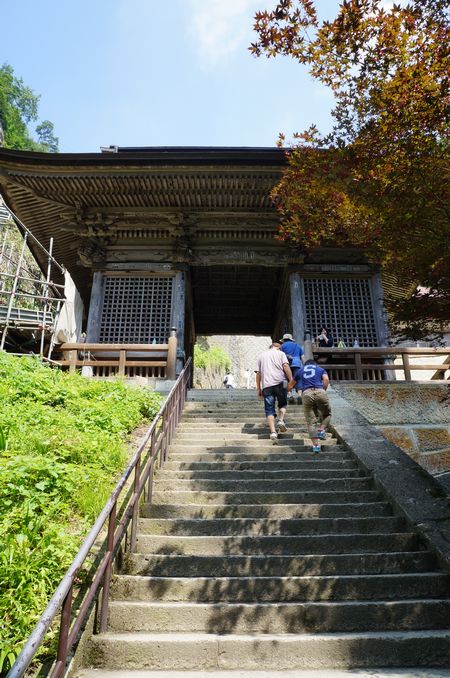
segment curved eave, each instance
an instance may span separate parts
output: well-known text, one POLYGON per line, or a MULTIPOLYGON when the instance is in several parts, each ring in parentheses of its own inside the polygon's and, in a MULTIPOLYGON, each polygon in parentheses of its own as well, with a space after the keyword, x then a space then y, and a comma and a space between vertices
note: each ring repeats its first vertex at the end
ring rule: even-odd
MULTIPOLYGON (((79 265, 77 251, 79 240, 76 235, 65 228, 65 222, 78 215, 82 220, 88 212, 109 213, 126 213, 134 210, 153 212, 179 212, 240 213, 266 214, 275 212, 269 194, 279 177, 286 162, 284 150, 273 148, 174 148, 161 147, 144 149, 122 148, 114 152, 87 154, 50 154, 0 149, 0 190, 9 206, 44 246, 48 247, 50 237, 54 238, 54 257, 69 270, 85 299, 89 284, 89 273, 79 265)), ((45 259, 35 251, 35 255, 41 266, 45 267, 45 259)))
POLYGON ((39 166, 49 168, 74 167, 120 167, 141 166, 206 165, 270 166, 281 168, 285 166, 287 161, 286 153, 283 149, 275 148, 250 148, 240 147, 236 148, 218 147, 154 147, 150 148, 118 147, 116 152, 92 153, 45 153, 0 149, 0 166, 4 164, 18 164, 31 167, 39 166))

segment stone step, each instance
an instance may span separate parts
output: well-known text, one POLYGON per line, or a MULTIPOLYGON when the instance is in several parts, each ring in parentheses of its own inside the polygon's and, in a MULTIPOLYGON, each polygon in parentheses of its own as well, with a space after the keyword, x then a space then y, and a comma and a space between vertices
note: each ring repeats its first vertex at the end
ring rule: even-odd
POLYGON ((241 469, 229 470, 220 469, 214 470, 206 470, 190 471, 174 470, 168 469, 166 465, 162 470, 158 471, 156 478, 157 482, 166 481, 174 482, 178 480, 218 480, 223 481, 228 480, 232 481, 237 480, 257 480, 261 481, 268 480, 322 479, 355 478, 366 478, 367 474, 362 470, 355 468, 350 469, 330 468, 291 469, 285 470, 239 470, 241 469))
POLYGON ((165 491, 153 490, 153 503, 190 504, 211 504, 231 506, 242 504, 295 504, 312 503, 316 504, 325 503, 332 504, 379 501, 379 494, 376 490, 358 491, 328 491, 310 490, 302 492, 239 492, 173 491, 165 491))
POLYGON ((431 631, 403 632, 399 631, 383 632, 336 633, 311 635, 294 633, 286 634, 225 634, 221 635, 210 633, 110 633, 94 635, 91 640, 88 660, 92 666, 110 669, 148 669, 183 670, 250 669, 267 670, 328 668, 348 668, 389 666, 393 667, 424 666, 447 666, 450 647, 450 631, 431 631))
POLYGON ((167 503, 155 504, 142 504, 141 509, 142 518, 203 519, 245 518, 284 519, 355 518, 387 516, 392 516, 391 506, 386 502, 373 501, 364 503, 359 502, 340 504, 316 504, 312 503, 302 504, 243 504, 237 505, 199 504, 171 504, 167 503))
POLYGON ((238 442, 226 441, 209 443, 173 442, 169 454, 169 460, 182 462, 185 458, 178 455, 192 455, 189 459, 194 460, 198 456, 207 461, 225 461, 246 459, 243 457, 224 457, 224 455, 252 455, 249 460, 264 461, 277 460, 277 455, 282 455, 288 460, 292 459, 287 455, 300 455, 300 459, 306 460, 327 458, 338 460, 351 458, 349 452, 336 445, 335 441, 322 441, 320 454, 313 454, 311 441, 306 439, 284 439, 279 437, 277 444, 272 444, 270 439, 258 441, 244 441, 238 442), (260 455, 259 459, 253 455, 260 455))
MULTIPOLYGON (((164 671, 154 670, 103 670, 97 669, 82 669, 76 673, 76 678, 349 678, 349 672, 344 669, 285 670, 281 671, 273 670, 224 670, 220 669, 203 671, 177 670, 164 671)), ((427 668, 426 673, 422 667, 411 667, 406 669, 387 669, 383 668, 373 669, 353 669, 350 678, 450 678, 450 669, 433 669, 427 668)))
MULTIPOLYGON (((201 443, 210 446, 219 444, 223 442, 230 444, 240 444, 245 443, 258 444, 262 442, 267 442, 271 445, 273 444, 269 437, 269 429, 256 434, 252 433, 225 431, 213 431, 209 432, 205 431, 199 431, 183 432, 177 433, 173 441, 175 445, 184 443, 193 444, 197 444, 201 443)), ((279 440, 301 442, 310 439, 306 431, 293 433, 290 429, 284 433, 279 433, 279 440)), ((335 440, 331 438, 327 438, 327 440, 321 441, 324 444, 336 444, 335 440)))
MULTIPOLYGON (((197 430, 222 430, 227 427, 231 427, 230 430, 246 432, 251 432, 254 430, 268 431, 268 424, 264 413, 256 413, 235 412, 237 413, 193 414, 186 416, 184 414, 177 428, 177 432, 190 429, 197 430)), ((288 428, 301 429, 306 429, 306 419, 302 416, 292 416, 292 414, 286 414, 285 418, 285 422, 288 428)))
POLYGON ((450 599, 415 599, 411 600, 391 600, 306 602, 208 603, 194 602, 110 601, 108 630, 118 632, 124 631, 159 632, 173 631, 177 632, 240 633, 330 633, 365 631, 387 631, 445 629, 450 615, 450 599))
POLYGON ((405 530, 405 520, 399 517, 378 517, 364 518, 353 518, 285 519, 280 520, 247 518, 247 519, 232 518, 212 519, 156 519, 143 518, 139 520, 138 530, 140 534, 179 535, 238 535, 242 536, 320 534, 351 534, 355 532, 359 534, 399 532, 405 530))
POLYGON ((169 462, 241 462, 290 462, 294 461, 331 460, 338 462, 351 460, 350 453, 339 449, 325 448, 318 454, 312 454, 310 447, 306 448, 300 446, 296 449, 279 445, 268 447, 266 451, 261 448, 255 448, 255 451, 251 451, 247 448, 239 447, 229 447, 216 450, 203 447, 197 449, 184 446, 183 451, 171 449, 169 456, 169 462))
MULTIPOLYGON (((184 423, 189 423, 194 421, 198 422, 207 423, 213 428, 217 424, 227 423, 238 424, 242 427, 255 424, 256 423, 263 425, 265 421, 264 413, 238 412, 234 413, 232 412, 212 413, 206 412, 199 414, 195 413, 183 414, 182 421, 184 423)), ((304 423, 305 421, 304 417, 297 416, 299 417, 291 417, 293 423, 304 423)), ((287 425, 289 426, 290 419, 286 418, 287 425)))
POLYGON ((279 479, 281 480, 259 478, 253 479, 222 480, 206 479, 172 479, 158 478, 156 485, 159 493, 170 491, 178 491, 183 492, 190 491, 223 492, 241 493, 248 492, 252 493, 283 492, 293 491, 298 492, 320 490, 330 491, 335 490, 343 491, 348 490, 368 490, 372 488, 373 482, 371 478, 351 477, 343 478, 319 478, 279 479))
POLYGON ((360 575, 285 577, 149 577, 134 575, 116 575, 113 579, 111 592, 114 600, 194 601, 203 602, 238 601, 242 602, 287 601, 370 600, 376 599, 383 600, 447 596, 449 591, 450 575, 436 572, 375 575, 360 575))
MULTIPOLYGON (((222 433, 213 434, 207 433, 183 433, 174 437, 173 445, 179 445, 183 444, 194 445, 204 444, 210 447, 216 447, 224 442, 233 445, 260 445, 265 444, 270 448, 274 444, 269 435, 269 428, 264 432, 257 435, 246 433, 234 433, 224 429, 222 433)), ((278 434, 278 444, 285 443, 309 446, 311 444, 311 440, 306 432, 293 433, 288 431, 287 432, 278 434)), ((336 439, 328 437, 326 440, 322 440, 320 444, 327 445, 337 445, 336 439)))
MULTIPOLYGON (((237 404, 233 406, 221 403, 215 403, 203 408, 196 407, 183 410, 182 419, 185 421, 194 419, 198 417, 203 418, 219 417, 219 419, 223 417, 230 417, 245 419, 257 418, 265 422, 266 416, 264 406, 258 402, 248 401, 247 403, 237 404)), ((295 420, 304 419, 304 411, 302 407, 295 405, 286 408, 286 415, 295 420)))
POLYGON ((358 470, 357 464, 349 458, 343 459, 337 459, 321 454, 313 457, 304 455, 300 458, 289 461, 285 461, 283 455, 283 461, 233 461, 223 462, 219 461, 201 462, 180 462, 169 460, 164 466, 160 473, 166 472, 205 471, 247 471, 251 472, 262 471, 270 472, 277 471, 315 470, 320 469, 329 470, 333 469, 340 470, 358 470))
MULTIPOLYGON (((225 422, 222 424, 210 424, 201 420, 195 420, 189 422, 181 421, 177 428, 177 436, 186 433, 221 433, 224 431, 232 431, 235 433, 244 433, 249 436, 267 434, 269 428, 265 422, 259 422, 252 424, 241 424, 233 422, 225 422)), ((307 428, 305 423, 288 421, 287 423, 288 429, 291 433, 300 431, 307 432, 307 428)))
POLYGON ((143 554, 176 553, 188 555, 220 555, 225 558, 229 555, 292 555, 315 554, 338 554, 378 552, 393 552, 419 550, 418 536, 414 533, 401 532, 388 534, 383 533, 357 534, 297 535, 248 537, 234 536, 206 536, 154 535, 138 534, 136 551, 143 554))
MULTIPOLYGON (((226 415, 242 415, 255 417, 259 417, 264 421, 266 417, 263 404, 261 401, 250 400, 240 403, 225 403, 221 402, 194 404, 187 404, 183 411, 183 418, 191 418, 198 415, 199 417, 214 414, 219 416, 226 415)), ((304 417, 304 413, 303 408, 295 403, 293 406, 288 406, 286 410, 291 418, 300 418, 304 417)))
POLYGON ((415 551, 316 555, 307 554, 302 556, 258 555, 249 556, 241 555, 219 556, 203 555, 181 555, 177 553, 148 555, 137 553, 126 555, 124 573, 132 575, 190 577, 289 576, 333 576, 357 574, 396 574, 431 571, 435 566, 435 558, 429 551, 415 551))

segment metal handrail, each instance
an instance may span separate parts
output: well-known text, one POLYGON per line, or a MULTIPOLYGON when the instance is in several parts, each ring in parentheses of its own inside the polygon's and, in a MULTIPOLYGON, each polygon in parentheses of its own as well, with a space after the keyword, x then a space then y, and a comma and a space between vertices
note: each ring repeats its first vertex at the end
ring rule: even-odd
POLYGON ((130 552, 135 551, 136 541, 139 501, 142 494, 147 502, 151 501, 154 468, 156 464, 163 466, 167 458, 168 449, 183 410, 192 367, 192 359, 189 358, 168 396, 139 445, 131 461, 119 480, 115 488, 43 613, 6 678, 22 678, 42 643, 45 635, 61 609, 61 619, 59 629, 59 642, 56 660, 49 674, 49 678, 57 678, 62 675, 70 652, 90 610, 92 602, 97 598, 100 588, 104 588, 101 602, 99 631, 105 631, 107 624, 110 582, 113 562, 118 548, 131 524, 131 534, 128 545, 130 552), (73 590, 76 578, 105 525, 108 520, 108 530, 105 553, 96 565, 95 573, 81 605, 79 609, 72 618, 73 590), (134 475, 132 492, 125 498, 126 504, 122 505, 121 518, 117 525, 117 501, 134 469, 134 475), (142 465, 143 452, 150 447, 150 453, 142 465))

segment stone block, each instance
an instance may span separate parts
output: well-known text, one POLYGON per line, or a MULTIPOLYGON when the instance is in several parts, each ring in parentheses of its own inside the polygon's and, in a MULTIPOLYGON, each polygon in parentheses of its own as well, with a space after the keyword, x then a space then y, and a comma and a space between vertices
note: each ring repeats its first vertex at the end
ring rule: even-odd
POLYGON ((450 449, 444 451, 430 454, 420 454, 417 459, 418 463, 430 473, 433 474, 450 471, 450 449))
POLYGON ((450 418, 450 386, 446 384, 390 383, 384 383, 351 385, 338 383, 334 384, 334 388, 340 395, 363 415, 370 423, 382 425, 395 424, 441 424, 448 422, 450 418))
POLYGON ((409 454, 416 451, 415 443, 409 429, 397 427, 383 427, 379 429, 385 438, 409 454))
POLYGON ((419 447, 421 451, 430 451, 450 449, 450 429, 433 427, 433 428, 423 427, 425 428, 415 428, 415 432, 418 441, 419 447))

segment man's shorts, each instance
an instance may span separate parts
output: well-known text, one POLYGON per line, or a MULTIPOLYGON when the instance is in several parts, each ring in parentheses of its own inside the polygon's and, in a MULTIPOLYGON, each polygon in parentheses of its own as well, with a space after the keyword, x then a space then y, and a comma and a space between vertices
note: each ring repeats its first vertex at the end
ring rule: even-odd
POLYGON ((276 400, 279 408, 283 408, 287 407, 287 390, 281 382, 280 384, 264 388, 262 392, 263 393, 264 403, 265 412, 266 416, 275 416, 276 413, 275 408, 275 402, 276 400))

